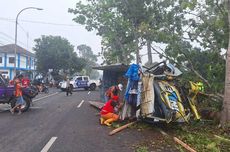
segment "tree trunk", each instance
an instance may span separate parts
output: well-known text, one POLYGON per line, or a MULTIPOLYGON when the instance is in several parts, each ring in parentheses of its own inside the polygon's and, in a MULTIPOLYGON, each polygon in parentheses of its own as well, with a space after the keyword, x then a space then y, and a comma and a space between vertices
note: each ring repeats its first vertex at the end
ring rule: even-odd
POLYGON ((147 40, 147 49, 148 57, 148 61, 149 65, 152 65, 152 58, 151 45, 151 41, 147 40))
POLYGON ((139 41, 137 37, 137 35, 135 39, 136 49, 136 64, 138 64, 142 61, 140 61, 139 50, 139 41))
MULTIPOLYGON (((226 54, 226 65, 225 82, 225 90, 224 94, 223 109, 221 113, 221 124, 223 124, 227 122, 230 122, 230 30, 228 31, 229 33, 229 37, 228 48, 226 54)), ((230 0, 226 0, 228 15, 228 20, 229 30, 230 28, 230 0)))

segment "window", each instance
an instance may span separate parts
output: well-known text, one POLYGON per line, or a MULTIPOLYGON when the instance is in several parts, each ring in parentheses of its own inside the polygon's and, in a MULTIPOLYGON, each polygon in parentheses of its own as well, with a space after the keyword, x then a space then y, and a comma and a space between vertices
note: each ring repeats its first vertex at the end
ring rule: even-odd
POLYGON ((9 57, 9 63, 14 63, 15 59, 14 57, 9 57))
POLYGON ((2 63, 2 57, 0 57, 0 63, 2 63))
POLYGON ((78 77, 77 80, 80 81, 82 80, 82 77, 78 77))
POLYGON ((84 81, 88 81, 88 77, 84 77, 84 79, 83 77, 84 81))

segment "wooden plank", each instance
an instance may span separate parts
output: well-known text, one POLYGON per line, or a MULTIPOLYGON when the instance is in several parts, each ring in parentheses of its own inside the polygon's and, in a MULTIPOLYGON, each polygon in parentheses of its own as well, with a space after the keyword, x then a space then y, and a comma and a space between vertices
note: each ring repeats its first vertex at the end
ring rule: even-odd
POLYGON ((104 105, 104 103, 95 101, 89 101, 89 104, 94 107, 100 110, 104 105))
POLYGON ((182 146, 190 152, 197 152, 193 149, 188 145, 182 141, 177 138, 178 137, 173 137, 174 141, 182 146))
POLYGON ((109 135, 113 135, 118 132, 136 123, 138 121, 133 121, 135 122, 131 122, 127 124, 117 128, 113 130, 109 133, 109 135))

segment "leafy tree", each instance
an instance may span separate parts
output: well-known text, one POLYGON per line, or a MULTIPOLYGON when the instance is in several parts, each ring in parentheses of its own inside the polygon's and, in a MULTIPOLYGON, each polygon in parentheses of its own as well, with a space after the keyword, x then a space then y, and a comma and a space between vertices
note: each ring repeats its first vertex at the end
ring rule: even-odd
MULTIPOLYGON (((230 121, 230 85, 229 87, 230 81, 230 60, 229 56, 230 52, 230 31, 228 31, 229 38, 228 39, 228 46, 226 58, 226 64, 225 81, 225 89, 223 105, 223 110, 221 114, 221 123, 223 124, 227 122, 229 123, 230 121)), ((228 26, 230 29, 230 0, 226 0, 226 6, 228 7, 226 7, 228 14, 228 26)))
POLYGON ((68 70, 72 73, 76 71, 80 71, 85 65, 85 60, 78 57, 76 53, 74 52, 74 48, 66 39, 59 36, 42 36, 41 38, 35 39, 36 44, 34 48, 35 53, 37 61, 36 62, 37 70, 40 72, 44 73, 48 72, 49 69, 53 69, 54 71, 58 71, 62 69, 68 70))
POLYGON ((86 65, 83 70, 83 72, 85 75, 89 75, 91 78, 95 78, 95 79, 99 77, 99 72, 96 72, 98 71, 92 69, 93 66, 97 66, 96 60, 97 62, 97 56, 93 54, 93 52, 91 48, 91 47, 88 46, 84 44, 77 46, 77 48, 79 51, 80 58, 81 56, 84 60, 85 58, 86 64, 86 65))
POLYGON ((83 58, 90 61, 95 62, 97 61, 97 56, 93 54, 93 52, 91 48, 91 47, 88 46, 84 44, 77 46, 77 48, 79 51, 79 55, 83 58))
POLYGON ((134 44, 133 39, 133 35, 130 29, 130 23, 126 21, 118 11, 116 6, 118 2, 105 0, 97 1, 89 0, 87 5, 82 3, 83 2, 78 2, 75 9, 69 9, 69 12, 73 13, 77 16, 73 20, 85 26, 87 30, 91 31, 94 29, 96 30, 98 35, 102 36, 102 46, 103 44, 102 53, 103 57, 104 55, 105 63, 109 64, 118 62, 122 62, 129 63, 133 59, 133 55, 131 54, 134 50, 133 48, 134 44))

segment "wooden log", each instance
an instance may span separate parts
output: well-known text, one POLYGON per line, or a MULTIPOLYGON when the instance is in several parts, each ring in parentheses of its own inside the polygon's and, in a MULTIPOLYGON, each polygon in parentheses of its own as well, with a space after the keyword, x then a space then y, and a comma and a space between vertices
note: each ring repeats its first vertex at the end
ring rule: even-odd
POLYGON ((93 101, 89 101, 89 104, 94 107, 100 110, 104 105, 104 103, 100 102, 93 101))
POLYGON ((186 149, 191 152, 197 152, 193 149, 188 145, 182 141, 177 138, 178 137, 173 137, 174 141, 182 146, 186 149))
POLYGON ((123 130, 128 127, 136 123, 138 121, 133 121, 135 122, 131 122, 122 126, 117 128, 113 130, 109 133, 110 136, 115 134, 116 133, 121 131, 122 130, 123 130))

